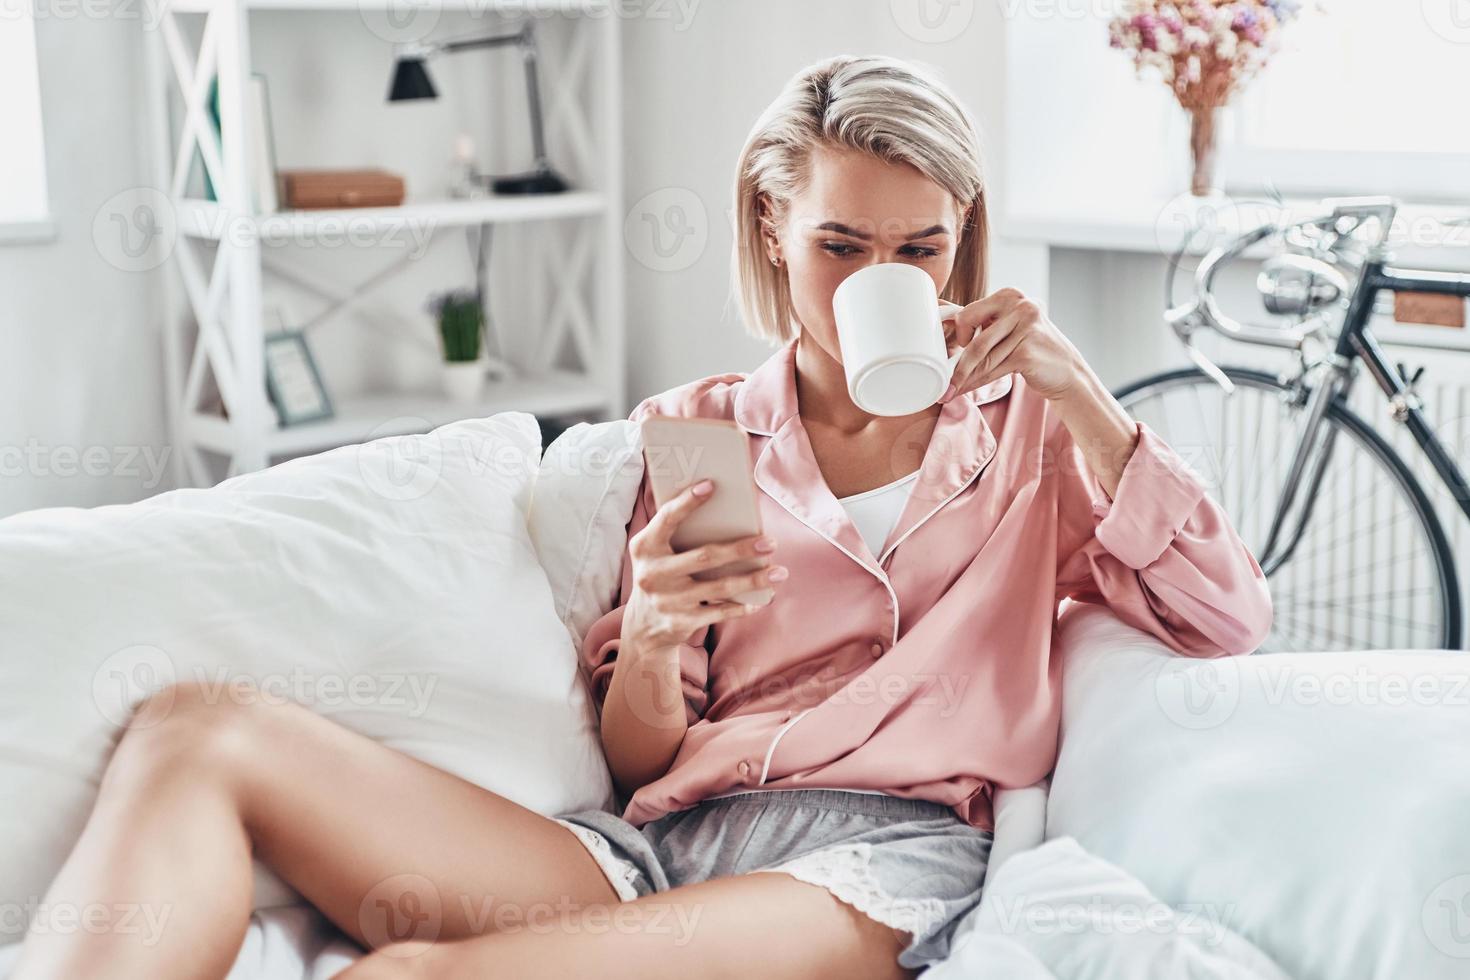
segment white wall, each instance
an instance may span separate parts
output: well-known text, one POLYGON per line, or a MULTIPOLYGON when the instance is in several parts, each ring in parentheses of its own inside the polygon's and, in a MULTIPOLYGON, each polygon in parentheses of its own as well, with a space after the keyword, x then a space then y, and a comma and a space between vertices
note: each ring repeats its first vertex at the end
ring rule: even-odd
POLYGON ((125 272, 106 262, 94 241, 94 218, 106 200, 122 189, 143 183, 147 169, 138 135, 142 69, 139 23, 128 20, 43 17, 36 23, 52 215, 58 233, 52 242, 0 246, 0 393, 0 515, 43 505, 80 505, 140 498, 158 489, 158 461, 166 462, 156 280, 152 275, 125 272))

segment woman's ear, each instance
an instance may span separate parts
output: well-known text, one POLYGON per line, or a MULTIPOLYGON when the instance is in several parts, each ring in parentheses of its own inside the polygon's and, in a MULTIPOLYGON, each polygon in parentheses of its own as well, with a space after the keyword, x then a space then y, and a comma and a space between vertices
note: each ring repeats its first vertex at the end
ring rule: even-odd
POLYGON ((781 260, 779 236, 775 211, 772 201, 764 191, 757 195, 756 204, 757 215, 762 231, 762 237, 767 249, 768 260, 779 266, 781 260))

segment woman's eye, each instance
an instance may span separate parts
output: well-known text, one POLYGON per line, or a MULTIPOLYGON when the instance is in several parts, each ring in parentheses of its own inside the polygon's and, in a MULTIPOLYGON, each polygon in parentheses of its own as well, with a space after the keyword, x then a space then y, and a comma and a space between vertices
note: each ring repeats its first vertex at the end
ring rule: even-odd
POLYGON ((856 249, 852 246, 843 243, 833 242, 825 242, 821 247, 832 255, 844 256, 852 254, 856 249))
POLYGON ((913 257, 920 258, 930 258, 935 257, 938 253, 937 249, 925 247, 914 246, 905 249, 906 253, 913 257))
MULTIPOLYGON (((936 257, 939 253, 936 248, 920 246, 908 246, 901 250, 901 254, 911 258, 926 259, 936 257)), ((848 244, 839 242, 825 242, 820 245, 825 251, 837 256, 846 256, 856 253, 858 249, 848 244)))

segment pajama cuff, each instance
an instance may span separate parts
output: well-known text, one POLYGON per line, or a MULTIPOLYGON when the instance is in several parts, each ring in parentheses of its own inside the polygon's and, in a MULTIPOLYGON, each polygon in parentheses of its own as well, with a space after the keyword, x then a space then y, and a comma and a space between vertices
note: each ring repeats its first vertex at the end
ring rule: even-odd
POLYGON ((1138 443, 1121 476, 1116 495, 1110 500, 1104 491, 1093 512, 1103 518, 1094 532, 1099 543, 1127 566, 1136 570, 1147 568, 1168 548, 1195 510, 1205 491, 1204 485, 1178 454, 1144 422, 1135 422, 1138 435, 1138 443))

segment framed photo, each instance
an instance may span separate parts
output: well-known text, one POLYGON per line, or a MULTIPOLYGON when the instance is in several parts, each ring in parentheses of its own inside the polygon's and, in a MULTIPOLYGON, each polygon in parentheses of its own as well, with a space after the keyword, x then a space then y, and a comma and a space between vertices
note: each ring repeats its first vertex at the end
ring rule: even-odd
POLYGON ((286 330, 267 335, 264 340, 264 354, 268 395, 282 428, 333 417, 333 409, 316 364, 307 345, 304 333, 299 330, 286 330))

